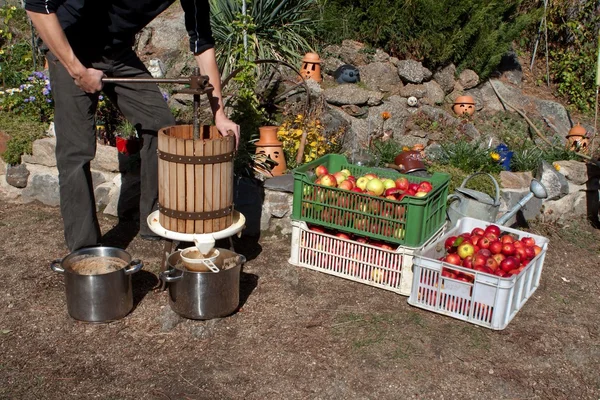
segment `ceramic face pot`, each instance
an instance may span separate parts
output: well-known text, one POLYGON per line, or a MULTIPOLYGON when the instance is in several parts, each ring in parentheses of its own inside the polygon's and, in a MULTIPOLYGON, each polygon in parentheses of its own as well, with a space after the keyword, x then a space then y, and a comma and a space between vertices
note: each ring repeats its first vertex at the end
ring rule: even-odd
POLYGON ((256 149, 256 154, 265 154, 274 161, 278 163, 271 172, 275 176, 279 176, 284 174, 287 168, 282 145, 284 144, 277 139, 277 134, 278 126, 263 126, 259 128, 260 137, 259 141, 255 143, 256 149))
POLYGON ((578 123, 570 129, 569 134, 565 137, 567 138, 566 149, 577 152, 584 153, 584 154, 588 152, 589 140, 586 136, 587 133, 584 127, 583 127, 578 123))
POLYGON ((472 96, 460 96, 456 98, 453 106, 453 110, 456 114, 460 116, 467 115, 469 116, 474 114, 475 110, 475 102, 472 96))
POLYGON ((311 79, 317 82, 322 82, 321 71, 321 61, 317 53, 306 53, 302 62, 302 67, 300 72, 304 79, 311 79))

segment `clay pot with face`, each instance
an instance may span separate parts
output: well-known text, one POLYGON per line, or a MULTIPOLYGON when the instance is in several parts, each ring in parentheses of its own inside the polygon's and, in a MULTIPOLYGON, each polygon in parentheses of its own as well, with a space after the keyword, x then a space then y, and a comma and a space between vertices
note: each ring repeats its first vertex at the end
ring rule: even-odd
POLYGON ((317 82, 322 82, 321 71, 321 61, 319 56, 315 53, 306 53, 302 61, 302 67, 300 73, 305 80, 311 79, 317 82))
POLYGON ((571 151, 582 153, 587 153, 589 144, 589 138, 586 137, 587 133, 584 127, 583 127, 578 123, 570 129, 569 133, 566 137, 567 139, 566 148, 571 151))
POLYGON ((456 98, 453 106, 453 110, 457 115, 462 116, 470 116, 474 114, 475 110, 475 102, 472 96, 460 96, 456 98))
POLYGON ((283 150, 283 143, 277 139, 277 134, 278 126, 263 126, 258 128, 260 134, 259 141, 255 142, 256 150, 256 154, 264 154, 274 161, 278 163, 271 172, 273 176, 279 176, 284 174, 287 168, 285 157, 283 150))

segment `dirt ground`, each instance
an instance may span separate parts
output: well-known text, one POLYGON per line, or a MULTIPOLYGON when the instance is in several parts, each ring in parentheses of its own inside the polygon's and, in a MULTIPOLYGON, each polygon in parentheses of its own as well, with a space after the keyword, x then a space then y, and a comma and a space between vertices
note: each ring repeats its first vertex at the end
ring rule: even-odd
POLYGON ((63 277, 49 269, 50 260, 66 256, 59 209, 36 204, 20 205, 2 203, 0 207, 0 387, 1 399, 68 399, 72 398, 133 399, 456 399, 600 399, 600 284, 597 278, 600 265, 600 233, 583 220, 561 227, 539 223, 529 229, 551 239, 539 289, 504 331, 493 331, 409 306, 404 296, 288 264, 290 237, 238 241, 236 249, 248 257, 242 273, 241 309, 230 317, 205 321, 184 320, 169 309, 166 292, 152 291, 161 258, 161 244, 130 238, 113 217, 100 216, 106 244, 126 244, 128 252, 144 261, 144 269, 133 277, 135 308, 126 318, 109 324, 91 324, 74 321, 67 313, 63 277))

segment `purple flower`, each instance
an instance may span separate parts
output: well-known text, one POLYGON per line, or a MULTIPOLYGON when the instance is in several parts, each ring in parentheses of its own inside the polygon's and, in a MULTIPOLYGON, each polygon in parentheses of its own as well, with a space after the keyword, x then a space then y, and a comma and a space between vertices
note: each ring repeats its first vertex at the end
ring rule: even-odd
POLYGON ((29 102, 29 98, 28 100, 27 98, 23 100, 25 103, 29 102))
POLYGON ((33 102, 37 99, 33 96, 31 96, 30 98, 29 96, 29 101, 32 102, 33 102))
POLYGON ((47 104, 48 103, 51 103, 52 101, 52 99, 46 99, 47 104))
POLYGON ((24 84, 21 84, 19 87, 20 90, 23 90, 25 86, 24 84))
POLYGON ((163 99, 166 101, 168 101, 169 97, 168 93, 164 92, 161 94, 163 95, 163 99))
POLYGON ((45 96, 49 95, 50 91, 45 86, 42 90, 42 94, 45 96))
POLYGON ((45 79, 45 75, 41 72, 38 71, 34 72, 35 77, 37 77, 39 79, 45 79))
POLYGON ((104 98, 102 95, 99 95, 98 100, 102 101, 104 98))
POLYGON ((27 79, 29 80, 27 81, 33 81, 34 79, 34 77, 33 76, 29 76, 27 79))

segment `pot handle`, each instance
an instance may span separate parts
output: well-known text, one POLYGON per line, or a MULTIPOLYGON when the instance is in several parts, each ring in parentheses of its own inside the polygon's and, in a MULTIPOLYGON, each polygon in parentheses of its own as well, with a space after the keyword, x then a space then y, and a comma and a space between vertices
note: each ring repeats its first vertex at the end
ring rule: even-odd
POLYGON ((488 177, 491 181, 495 187, 495 191, 494 206, 496 206, 500 205, 500 190, 499 186, 497 182, 491 174, 483 172, 477 172, 465 178, 460 187, 464 188, 467 182, 472 178, 478 175, 484 175, 488 177))
POLYGON ((130 262, 130 263, 128 267, 126 267, 124 271, 125 275, 129 275, 137 272, 143 267, 143 263, 140 259, 135 259, 130 262))
POLYGON ((159 279, 165 282, 165 283, 174 282, 179 280, 183 278, 183 274, 182 274, 175 276, 170 276, 172 273, 176 271, 175 269, 171 268, 167 269, 169 270, 164 271, 159 274, 159 279))
POLYGON ((55 259, 55 260, 51 262, 50 267, 52 270, 53 271, 59 273, 64 274, 65 270, 59 265, 63 262, 62 261, 61 259, 55 259))

